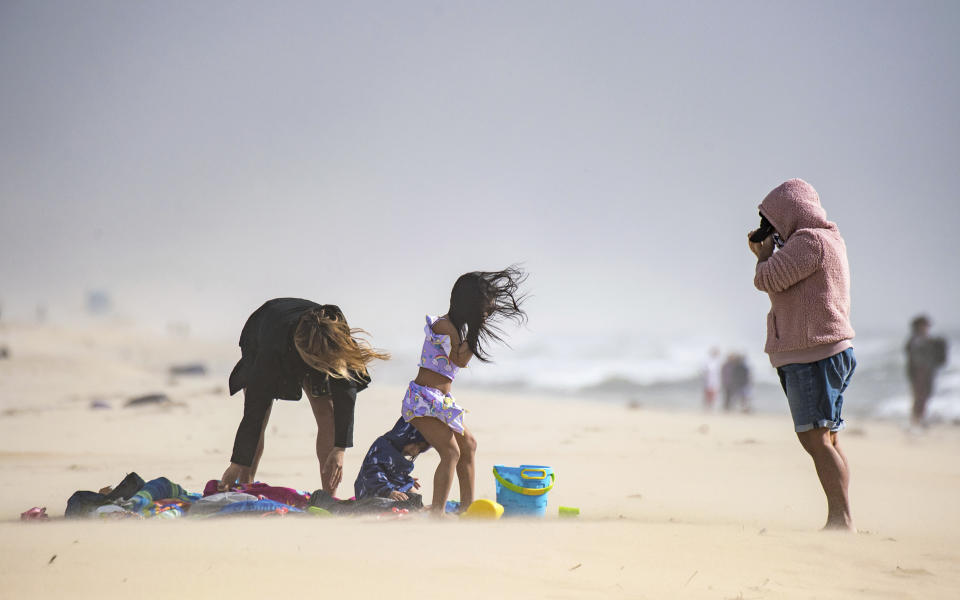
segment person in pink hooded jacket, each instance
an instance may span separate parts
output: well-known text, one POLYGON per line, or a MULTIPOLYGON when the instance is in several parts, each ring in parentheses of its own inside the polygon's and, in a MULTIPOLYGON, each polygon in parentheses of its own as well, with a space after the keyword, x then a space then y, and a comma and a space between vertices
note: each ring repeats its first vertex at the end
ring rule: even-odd
POLYGON ((846 426, 842 417, 843 396, 856 366, 852 342, 854 331, 850 323, 850 277, 845 244, 835 223, 828 221, 816 190, 802 179, 791 179, 772 190, 760 204, 761 228, 748 234, 748 243, 757 260, 754 281, 755 287, 769 295, 772 307, 767 317, 767 336, 765 350, 778 373, 782 387, 787 397, 799 442, 812 458, 828 503, 828 515, 825 529, 853 529, 848 496, 849 476, 848 461, 839 444, 838 432, 846 426))

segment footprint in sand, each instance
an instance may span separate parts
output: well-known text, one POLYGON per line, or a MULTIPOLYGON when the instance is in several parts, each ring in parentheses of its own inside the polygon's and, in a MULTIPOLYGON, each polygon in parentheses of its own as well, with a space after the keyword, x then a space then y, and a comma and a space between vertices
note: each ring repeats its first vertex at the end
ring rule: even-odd
POLYGON ((903 577, 924 576, 932 575, 934 574, 922 568, 905 568, 898 565, 894 572, 895 575, 903 577))

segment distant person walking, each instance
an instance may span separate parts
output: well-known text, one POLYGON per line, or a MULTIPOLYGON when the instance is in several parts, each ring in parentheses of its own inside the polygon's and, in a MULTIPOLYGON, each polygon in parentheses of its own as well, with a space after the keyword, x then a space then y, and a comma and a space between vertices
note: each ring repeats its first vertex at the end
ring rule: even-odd
POLYGON ((749 368, 743 355, 735 353, 731 353, 723 364, 721 372, 722 385, 724 393, 723 409, 728 412, 733 410, 738 404, 742 412, 747 413, 751 411, 750 397, 751 377, 749 368))
POLYGON ((836 225, 828 220, 817 193, 811 185, 801 179, 792 179, 772 190, 760 204, 761 227, 747 235, 749 246, 757 258, 754 282, 757 289, 768 293, 772 307, 767 317, 767 337, 765 349, 777 371, 789 404, 798 440, 813 459, 820 482, 827 498, 828 514, 825 529, 854 529, 849 504, 849 465, 839 443, 838 432, 845 427, 842 416, 843 396, 856 366, 852 343, 854 332, 850 322, 849 270, 845 244, 836 225))
POLYGON ((243 417, 238 427, 229 466, 221 478, 219 489, 224 492, 238 483, 250 483, 254 481, 264 446, 264 436, 274 399, 300 400, 303 390, 307 394, 317 426, 316 453, 320 467, 323 490, 334 496, 341 481, 345 449, 352 446, 356 394, 366 388, 370 381, 366 366, 374 359, 388 359, 388 355, 373 349, 358 336, 363 330, 351 329, 339 307, 295 298, 278 298, 266 302, 249 317, 242 330, 239 342, 242 355, 229 377, 229 393, 244 392, 243 417))
POLYGON ((711 349, 703 370, 703 395, 704 409, 711 412, 721 386, 721 369, 720 350, 715 347, 711 349))
POLYGON ((929 333, 931 323, 928 317, 921 315, 911 320, 911 335, 905 347, 907 358, 907 374, 910 382, 913 399, 911 415, 911 422, 915 425, 926 426, 925 414, 928 401, 933 392, 936 371, 946 363, 947 355, 947 348, 946 339, 931 337, 929 333))

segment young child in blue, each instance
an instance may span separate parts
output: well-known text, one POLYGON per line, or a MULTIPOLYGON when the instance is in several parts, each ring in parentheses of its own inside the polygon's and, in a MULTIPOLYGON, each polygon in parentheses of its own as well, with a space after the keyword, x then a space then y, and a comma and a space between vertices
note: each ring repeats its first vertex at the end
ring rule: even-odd
POLYGON ((411 475, 416 457, 430 447, 423 436, 414 426, 400 418, 391 430, 376 439, 367 452, 355 483, 355 495, 357 500, 375 496, 400 501, 408 501, 411 490, 421 488, 418 480, 411 475))

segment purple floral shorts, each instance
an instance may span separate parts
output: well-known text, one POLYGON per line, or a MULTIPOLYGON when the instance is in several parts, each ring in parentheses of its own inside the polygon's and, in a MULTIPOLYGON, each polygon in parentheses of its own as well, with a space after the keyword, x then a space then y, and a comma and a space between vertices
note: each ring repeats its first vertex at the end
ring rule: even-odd
POLYGON ((402 404, 402 417, 406 423, 417 417, 434 417, 444 422, 454 431, 462 434, 464 430, 463 417, 465 410, 458 406, 452 396, 444 393, 435 388, 423 386, 411 382, 405 394, 402 404))

